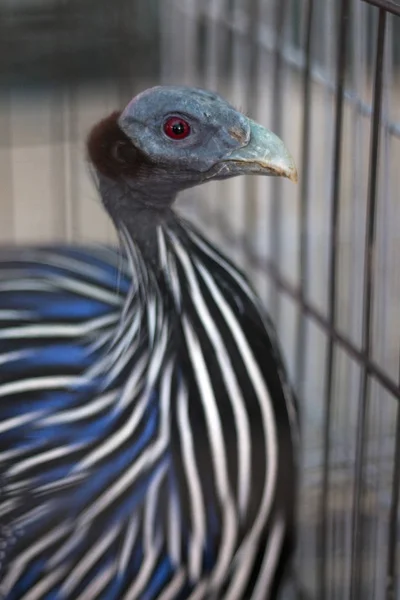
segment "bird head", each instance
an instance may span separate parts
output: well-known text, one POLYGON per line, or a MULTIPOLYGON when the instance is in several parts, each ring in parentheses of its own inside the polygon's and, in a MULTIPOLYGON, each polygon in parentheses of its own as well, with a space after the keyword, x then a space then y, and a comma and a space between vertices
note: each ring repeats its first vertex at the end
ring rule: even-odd
POLYGON ((94 127, 88 139, 88 150, 90 159, 99 173, 114 181, 135 182, 144 195, 163 197, 166 202, 181 190, 212 179, 224 179, 244 174, 256 174, 285 177, 297 182, 297 172, 293 159, 281 140, 272 132, 252 120, 237 110, 217 94, 195 88, 179 86, 158 86, 147 90, 134 97, 122 112, 115 112, 94 127))

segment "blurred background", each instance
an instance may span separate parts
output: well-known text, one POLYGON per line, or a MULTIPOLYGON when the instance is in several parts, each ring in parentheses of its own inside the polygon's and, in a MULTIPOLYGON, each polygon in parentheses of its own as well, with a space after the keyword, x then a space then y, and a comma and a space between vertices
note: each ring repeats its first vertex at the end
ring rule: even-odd
POLYGON ((303 440, 300 533, 296 572, 308 599, 399 599, 398 510, 400 467, 399 371, 400 339, 400 2, 394 0, 112 0, 1 0, 0 9, 0 244, 55 241, 115 243, 114 231, 99 202, 87 168, 84 141, 92 124, 116 108, 121 108, 136 92, 161 82, 194 84, 215 90, 281 136, 299 165, 300 184, 261 178, 208 184, 183 196, 178 206, 246 270, 260 293, 276 325, 290 373, 302 405, 303 440))

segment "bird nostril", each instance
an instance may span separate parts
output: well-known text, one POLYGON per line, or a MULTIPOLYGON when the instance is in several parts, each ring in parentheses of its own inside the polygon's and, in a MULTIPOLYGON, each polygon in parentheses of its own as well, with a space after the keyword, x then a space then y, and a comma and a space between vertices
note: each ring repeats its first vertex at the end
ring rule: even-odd
POLYGON ((235 128, 232 128, 228 130, 229 134, 236 140, 240 142, 244 142, 245 140, 245 134, 244 132, 240 130, 235 128))

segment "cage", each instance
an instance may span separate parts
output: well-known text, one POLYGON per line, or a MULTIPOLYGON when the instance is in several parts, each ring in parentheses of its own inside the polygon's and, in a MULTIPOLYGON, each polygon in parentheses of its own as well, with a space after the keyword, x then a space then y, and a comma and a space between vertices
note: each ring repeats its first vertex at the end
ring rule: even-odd
POLYGON ((164 0, 160 1, 118 0, 111 10, 104 1, 28 0, 20 3, 4 2, 0 9, 0 103, 1 243, 49 242, 53 240, 115 242, 113 228, 99 206, 84 159, 84 139, 90 125, 136 92, 157 82, 197 85, 216 90, 276 132, 290 148, 300 169, 299 186, 273 179, 212 183, 184 195, 180 207, 250 274, 275 324, 302 410, 302 473, 296 577, 305 599, 400 599, 398 510, 400 478, 400 309, 400 205, 398 195, 400 184, 400 8, 398 0, 164 0))

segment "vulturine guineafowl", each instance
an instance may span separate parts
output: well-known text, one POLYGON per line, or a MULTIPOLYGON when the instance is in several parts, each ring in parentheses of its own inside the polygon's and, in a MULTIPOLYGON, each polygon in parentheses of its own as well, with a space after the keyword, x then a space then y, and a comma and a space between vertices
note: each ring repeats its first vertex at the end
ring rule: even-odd
POLYGON ((3 249, 0 259, 0 592, 1 600, 185 600, 263 600, 274 598, 290 560, 294 540, 298 442, 297 411, 273 328, 261 304, 244 275, 190 224, 174 213, 173 202, 180 191, 207 181, 251 173, 297 178, 295 166, 283 143, 272 133, 237 111, 216 94, 192 88, 159 86, 136 96, 121 113, 115 112, 92 128, 86 145, 102 200, 118 231, 123 251, 104 248, 56 247, 3 249))

